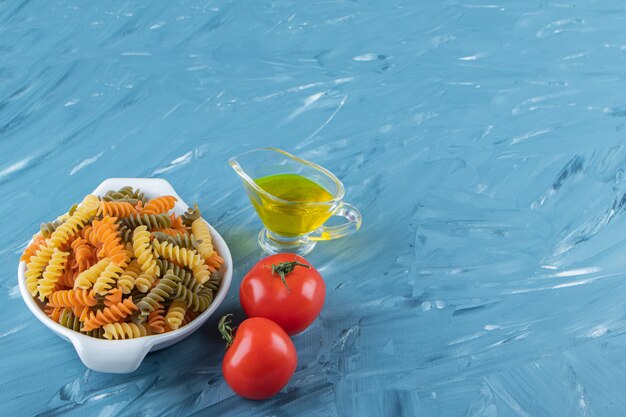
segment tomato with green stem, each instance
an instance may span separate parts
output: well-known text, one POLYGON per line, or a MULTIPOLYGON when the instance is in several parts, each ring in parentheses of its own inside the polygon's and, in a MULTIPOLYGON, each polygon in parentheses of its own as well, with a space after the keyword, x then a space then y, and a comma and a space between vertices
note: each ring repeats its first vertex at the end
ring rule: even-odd
POLYGON ((248 317, 262 317, 272 320, 282 327, 290 335, 296 334, 307 328, 318 316, 324 304, 326 289, 322 277, 312 265, 303 258, 294 254, 282 253, 266 257, 257 263, 248 273, 242 281, 239 292, 241 305, 248 317))
POLYGON ((236 329, 231 326, 230 313, 220 320, 218 327, 227 343, 227 350, 222 363, 222 372, 227 383, 235 393, 245 398, 256 400, 270 398, 279 392, 288 382, 294 373, 297 365, 297 353, 292 341, 282 328, 275 323, 265 318, 249 318, 242 322, 236 329))

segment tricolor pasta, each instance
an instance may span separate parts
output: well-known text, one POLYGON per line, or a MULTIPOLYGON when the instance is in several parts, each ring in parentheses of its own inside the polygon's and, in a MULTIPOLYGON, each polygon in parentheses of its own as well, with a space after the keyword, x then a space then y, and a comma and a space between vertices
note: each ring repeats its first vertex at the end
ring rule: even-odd
POLYGON ((86 196, 80 204, 72 206, 68 213, 42 225, 20 259, 26 263, 25 283, 29 292, 51 319, 68 328, 92 337, 114 340, 139 337, 173 331, 188 324, 211 304, 220 283, 220 274, 215 272, 224 263, 212 244, 210 232, 196 204, 181 217, 172 212, 178 199, 172 196, 158 196, 149 200, 139 189, 125 187, 105 193, 103 199, 93 195, 86 196))

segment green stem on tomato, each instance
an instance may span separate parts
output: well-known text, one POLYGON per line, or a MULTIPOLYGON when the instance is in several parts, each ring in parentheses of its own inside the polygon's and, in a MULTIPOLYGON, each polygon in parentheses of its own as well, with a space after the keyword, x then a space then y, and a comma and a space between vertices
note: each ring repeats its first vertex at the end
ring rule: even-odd
POLYGON ((223 316, 220 320, 218 324, 218 328, 223 338, 226 342, 226 349, 233 343, 234 337, 233 333, 237 327, 231 327, 232 320, 230 320, 230 316, 233 316, 230 313, 223 316))
POLYGON ((272 274, 278 274, 280 277, 282 282, 285 286, 290 293, 290 289, 286 281, 286 276, 294 270, 296 266, 300 266, 308 268, 311 268, 311 266, 306 264, 301 263, 297 261, 292 261, 290 262, 284 262, 277 264, 279 265, 273 264, 271 266, 272 274))

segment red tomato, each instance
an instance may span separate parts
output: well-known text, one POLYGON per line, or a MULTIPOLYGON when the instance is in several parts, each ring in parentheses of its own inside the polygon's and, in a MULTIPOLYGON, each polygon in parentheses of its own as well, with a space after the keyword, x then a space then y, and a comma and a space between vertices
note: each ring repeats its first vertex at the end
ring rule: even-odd
POLYGON ((278 393, 288 382, 294 373, 297 365, 297 352, 291 340, 281 327, 269 320, 262 318, 250 318, 242 322, 236 330, 234 340, 226 335, 233 331, 228 325, 228 316, 224 316, 220 322, 220 330, 230 344, 224 357, 222 365, 222 369, 225 380, 234 392, 241 396, 249 399, 258 400, 269 398, 278 393))
POLYGON ((248 317, 262 317, 272 320, 282 327, 288 334, 292 335, 300 332, 307 328, 318 316, 323 306, 326 292, 324 281, 321 276, 304 258, 293 254, 284 253, 270 256, 263 259, 254 266, 243 279, 240 288, 240 301, 243 308, 248 317))

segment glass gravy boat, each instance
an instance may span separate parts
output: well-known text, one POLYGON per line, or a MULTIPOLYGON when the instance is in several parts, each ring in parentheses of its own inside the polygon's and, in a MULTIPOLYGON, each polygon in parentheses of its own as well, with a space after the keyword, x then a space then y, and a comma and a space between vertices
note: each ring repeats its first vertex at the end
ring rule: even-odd
POLYGON ((246 193, 265 227, 259 232, 259 243, 262 249, 270 254, 288 252, 304 255, 310 252, 318 241, 335 239, 354 233, 361 227, 362 216, 355 207, 342 201, 345 193, 343 184, 331 172, 320 166, 275 148, 264 148, 247 152, 231 158, 228 162, 242 180, 246 193), (285 174, 295 174, 313 182, 315 186, 322 186, 324 194, 331 196, 327 201, 296 201, 284 199, 270 193, 257 184, 256 179, 285 174), (340 216, 346 219, 345 223, 335 226, 325 226, 324 223, 332 216, 340 216))

